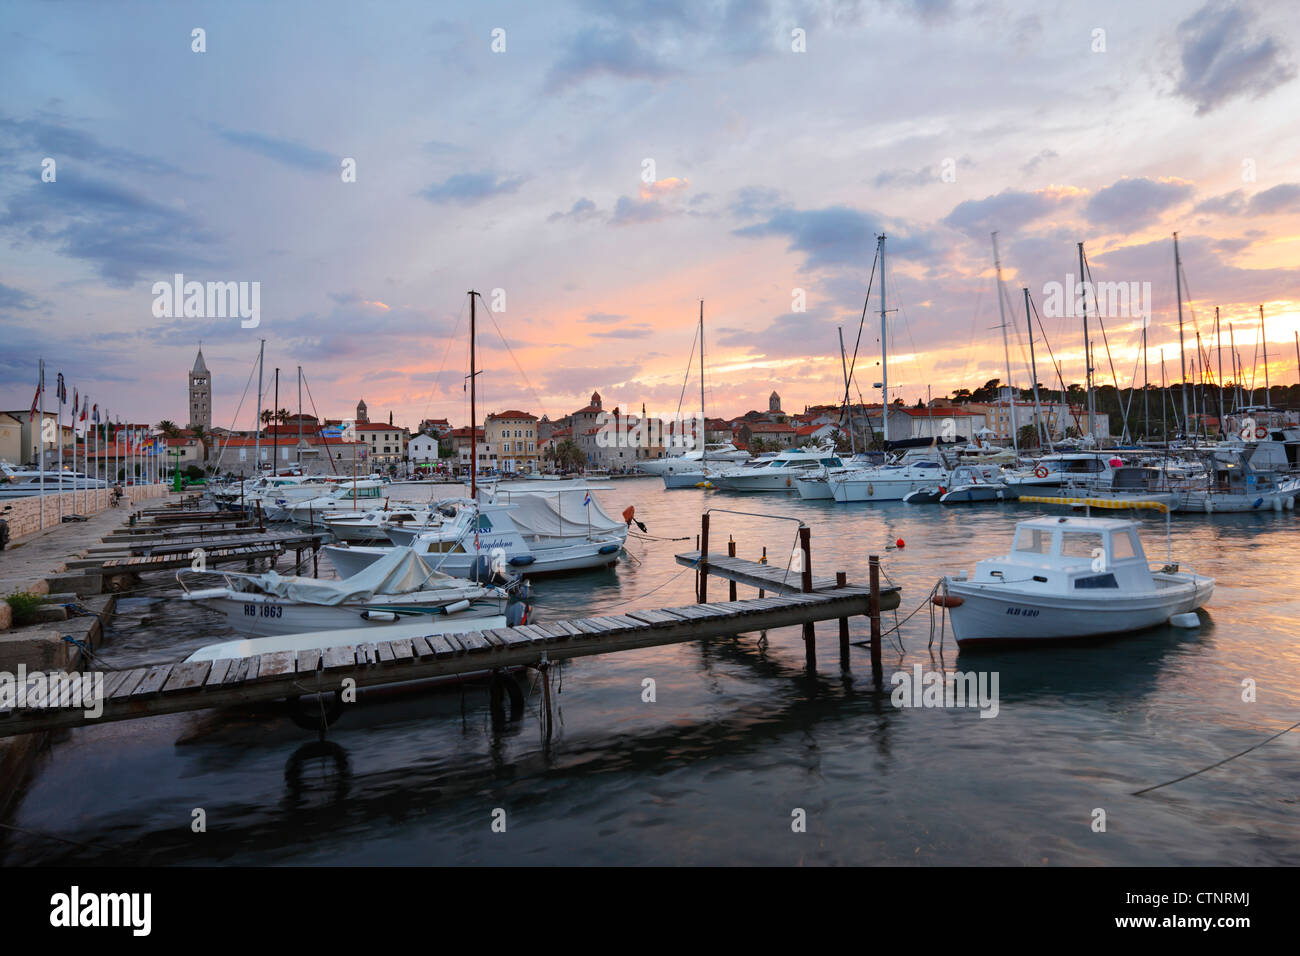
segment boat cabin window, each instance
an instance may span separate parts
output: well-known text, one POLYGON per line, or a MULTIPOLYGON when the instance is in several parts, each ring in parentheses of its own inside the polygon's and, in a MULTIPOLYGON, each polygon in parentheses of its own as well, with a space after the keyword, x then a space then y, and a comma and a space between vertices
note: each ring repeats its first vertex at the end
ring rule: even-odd
POLYGON ((1041 529, 1020 528, 1017 532, 1013 549, 1015 552, 1035 554, 1050 554, 1053 532, 1041 529))
POLYGON ((831 467, 842 467, 842 461, 837 457, 820 458, 820 464, 831 467))
POLYGON ((1076 578, 1073 585, 1077 589, 1095 589, 1118 588, 1118 583, 1113 573, 1107 573, 1106 574, 1094 575, 1076 578))
POLYGON ((1103 535, 1099 532, 1067 532, 1063 535, 1061 551, 1062 557, 1072 557, 1093 559, 1104 555, 1103 535))
POLYGON ((1131 558, 1137 557, 1137 552, 1132 537, 1132 531, 1113 534, 1112 539, 1112 559, 1116 561, 1131 558))
POLYGON ((480 532, 490 532, 492 529, 492 525, 487 515, 478 515, 478 525, 477 530, 480 532))

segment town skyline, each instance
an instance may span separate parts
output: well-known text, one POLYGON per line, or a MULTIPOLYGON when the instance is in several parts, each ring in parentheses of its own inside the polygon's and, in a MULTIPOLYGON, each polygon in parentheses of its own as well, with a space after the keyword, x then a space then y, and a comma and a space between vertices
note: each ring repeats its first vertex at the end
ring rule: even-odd
MULTIPOLYGON (((447 16, 412 7, 401 39, 377 17, 342 30, 316 25, 301 44, 297 17, 204 5, 121 31, 111 10, 83 6, 76 18, 46 17, 42 8, 11 7, 2 70, 0 232, 10 251, 0 282, 0 408, 29 405, 39 356, 126 420, 158 421, 158 400, 190 365, 199 339, 215 382, 212 423, 242 429, 233 416, 265 336, 267 377, 280 365, 282 393, 301 362, 322 415, 364 399, 407 423, 438 416, 467 421, 467 288, 479 289, 479 406, 559 417, 593 390, 665 415, 698 388, 697 309, 704 298, 708 415, 761 407, 773 387, 796 409, 842 394, 838 328, 853 351, 879 232, 888 235, 890 386, 906 404, 1007 375, 989 233, 1000 233, 1013 383, 1029 385, 1022 283, 1042 314, 1055 285, 1077 276, 1080 240, 1096 281, 1146 285, 1152 379, 1163 347, 1168 381, 1180 378, 1172 232, 1180 235, 1187 358, 1219 305, 1250 378, 1263 385, 1258 308, 1264 305, 1271 383, 1295 381, 1300 180, 1287 93, 1295 90, 1298 26, 1263 4, 1189 3, 1158 11, 1106 3, 1082 13, 1062 4, 1023 16, 980 4, 933 2, 904 11, 869 2, 823 11, 760 5, 702 9, 626 3, 613 14, 583 2, 545 13, 495 5, 447 16), (174 281, 261 283, 257 325, 228 316, 158 315, 156 286, 174 281), (955 57, 976 82, 963 89, 919 64, 955 57), (130 68, 141 57, 165 63, 175 82, 148 86, 130 68), (241 75, 214 99, 212 69, 241 75), (385 95, 357 93, 353 81, 364 72, 385 95), (205 50, 196 53, 190 33, 204 21, 205 50), (456 91, 430 107, 429 89, 456 91)), ((1120 314, 1108 320, 1095 363, 1099 384, 1132 385, 1144 317, 1120 314)), ((1076 316, 1043 314, 1041 329, 1068 383, 1083 381, 1082 329, 1076 316)), ((878 402, 879 320, 876 284, 860 343, 856 392, 878 402)))

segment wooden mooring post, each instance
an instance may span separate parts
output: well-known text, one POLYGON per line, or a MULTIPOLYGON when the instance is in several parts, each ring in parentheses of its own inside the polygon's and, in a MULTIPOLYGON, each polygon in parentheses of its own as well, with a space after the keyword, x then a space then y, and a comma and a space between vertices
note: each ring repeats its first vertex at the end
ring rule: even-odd
POLYGON ((882 639, 880 615, 880 592, 879 575, 880 567, 878 555, 869 555, 869 586, 870 590, 869 611, 871 634, 871 660, 873 675, 878 677, 881 673, 881 643, 882 639))
POLYGON ((709 528, 710 516, 706 511, 701 517, 701 530, 699 551, 700 557, 699 585, 697 599, 700 604, 707 603, 707 569, 709 537, 709 528))
MULTIPOLYGON (((849 636, 849 622, 847 617, 841 617, 839 621, 839 644, 841 669, 846 671, 850 669, 849 656, 850 641, 849 636)), ((847 573, 839 570, 836 574, 836 588, 843 588, 847 586, 847 573)))
MULTIPOLYGON (((813 587, 810 547, 810 528, 801 525, 798 530, 802 569, 801 589, 803 593, 812 593, 813 587)), ((811 670, 816 670, 815 625, 810 621, 803 624, 803 636, 805 643, 806 666, 811 670)))
MULTIPOLYGON (((737 585, 734 579, 729 582, 729 601, 737 601, 737 585)), ((729 535, 728 550, 728 556, 733 558, 736 557, 736 545, 733 537, 729 535)))

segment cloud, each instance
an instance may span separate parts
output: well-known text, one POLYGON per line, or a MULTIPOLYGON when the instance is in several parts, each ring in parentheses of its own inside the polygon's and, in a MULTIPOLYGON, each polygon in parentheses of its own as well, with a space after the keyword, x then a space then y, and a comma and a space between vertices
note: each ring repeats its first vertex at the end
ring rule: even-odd
POLYGON ((653 331, 652 326, 647 323, 633 323, 625 326, 593 331, 589 334, 594 337, 610 339, 637 339, 649 337, 653 331))
POLYGON ((230 144, 288 166, 316 172, 334 171, 339 168, 341 158, 286 139, 270 136, 252 131, 236 130, 214 126, 213 131, 230 144))
POLYGON ((192 216, 103 179, 62 175, 55 184, 37 183, 11 196, 0 218, 0 228, 23 240, 54 245, 64 255, 94 263, 101 276, 113 286, 130 286, 144 274, 168 275, 214 264, 206 249, 216 241, 192 216))
POLYGON ((596 312, 577 320, 582 323, 598 323, 602 324, 619 322, 627 319, 627 315, 596 312))
POLYGON ((1030 175, 1034 173, 1041 164, 1060 157, 1056 151, 1046 147, 1020 167, 1020 172, 1025 175, 1030 175))
POLYGON ((920 169, 898 168, 881 171, 872 179, 872 183, 876 188, 909 187, 917 187, 934 183, 940 178, 932 165, 926 165, 920 169))
POLYGON ((552 368, 548 369, 543 379, 543 386, 546 392, 561 395, 589 394, 587 390, 606 391, 629 380, 638 373, 640 366, 631 364, 617 364, 605 366, 587 366, 552 368))
POLYGON ((134 171, 150 175, 162 174, 183 175, 179 169, 169 164, 126 149, 106 145, 89 133, 69 127, 63 118, 56 115, 43 115, 35 119, 19 120, 0 115, 0 158, 14 158, 24 149, 60 160, 71 159, 90 164, 127 168, 134 171))
POLYGON ((1258 193, 1251 197, 1247 209, 1248 215, 1272 215, 1284 213, 1300 213, 1300 184, 1284 183, 1258 193))
POLYGON ((568 220, 576 222, 581 222, 597 216, 597 207, 595 202, 583 196, 575 202, 568 212, 555 212, 548 216, 547 222, 568 220))
POLYGON ((617 201, 609 224, 617 226, 655 222, 681 213, 680 205, 669 201, 689 188, 689 181, 676 177, 670 177, 665 179, 642 184, 636 198, 622 196, 617 201))
POLYGON ((859 266, 871 263, 878 234, 888 229, 891 250, 904 253, 922 253, 932 250, 930 233, 897 222, 887 223, 877 214, 863 212, 841 204, 813 210, 777 209, 767 220, 733 231, 734 235, 751 238, 783 236, 789 239, 788 250, 805 255, 804 269, 813 270, 836 266, 859 266))
POLYGON ((729 206, 730 213, 735 217, 741 219, 749 219, 769 215, 773 209, 781 203, 781 192, 775 189, 763 186, 747 186, 736 191, 729 206))
POLYGON ((419 193, 422 197, 433 203, 452 203, 464 205, 473 205, 498 196, 515 193, 525 180, 524 177, 502 177, 485 171, 483 172, 454 174, 441 183, 429 185, 419 193))
POLYGON ((967 200, 957 205, 942 221, 974 238, 983 238, 993 231, 1015 229, 1060 210, 1072 203, 1078 194, 1073 190, 1053 187, 1035 191, 1022 191, 1009 188, 980 200, 967 200))
POLYGON ((1256 100, 1296 76, 1295 67, 1288 61, 1287 52, 1272 36, 1254 37, 1247 34, 1256 14, 1243 4, 1230 4, 1217 0, 1212 0, 1178 25, 1177 34, 1181 44, 1180 65, 1175 93, 1196 104, 1196 115, 1204 115, 1240 95, 1256 100))
POLYGON ((20 289, 0 283, 0 312, 25 311, 35 310, 37 306, 37 300, 31 295, 20 289))
POLYGON ((677 72, 662 61, 631 34, 603 27, 592 27, 579 32, 569 43, 566 52, 550 71, 545 86, 550 93, 559 92, 592 78, 603 75, 624 79, 658 80, 677 72))
POLYGON ((1122 179, 1098 191, 1090 197, 1085 206, 1085 214, 1093 223, 1110 228, 1133 230, 1149 224, 1165 211, 1191 198, 1195 191, 1193 184, 1182 180, 1170 179, 1153 180, 1144 177, 1122 179))

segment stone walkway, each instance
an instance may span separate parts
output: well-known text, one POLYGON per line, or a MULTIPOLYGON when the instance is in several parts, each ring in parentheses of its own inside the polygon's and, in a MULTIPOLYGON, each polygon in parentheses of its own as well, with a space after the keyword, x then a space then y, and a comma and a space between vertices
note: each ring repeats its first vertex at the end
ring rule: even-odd
MULTIPOLYGON (((125 506, 118 508, 108 508, 92 516, 84 522, 70 522, 52 527, 10 545, 0 555, 0 597, 28 586, 52 573, 61 571, 66 561, 84 554, 85 550, 118 527, 127 523, 134 509, 125 506)), ((144 500, 138 503, 138 508, 160 507, 167 503, 180 501, 180 495, 171 494, 165 497, 144 500)))

